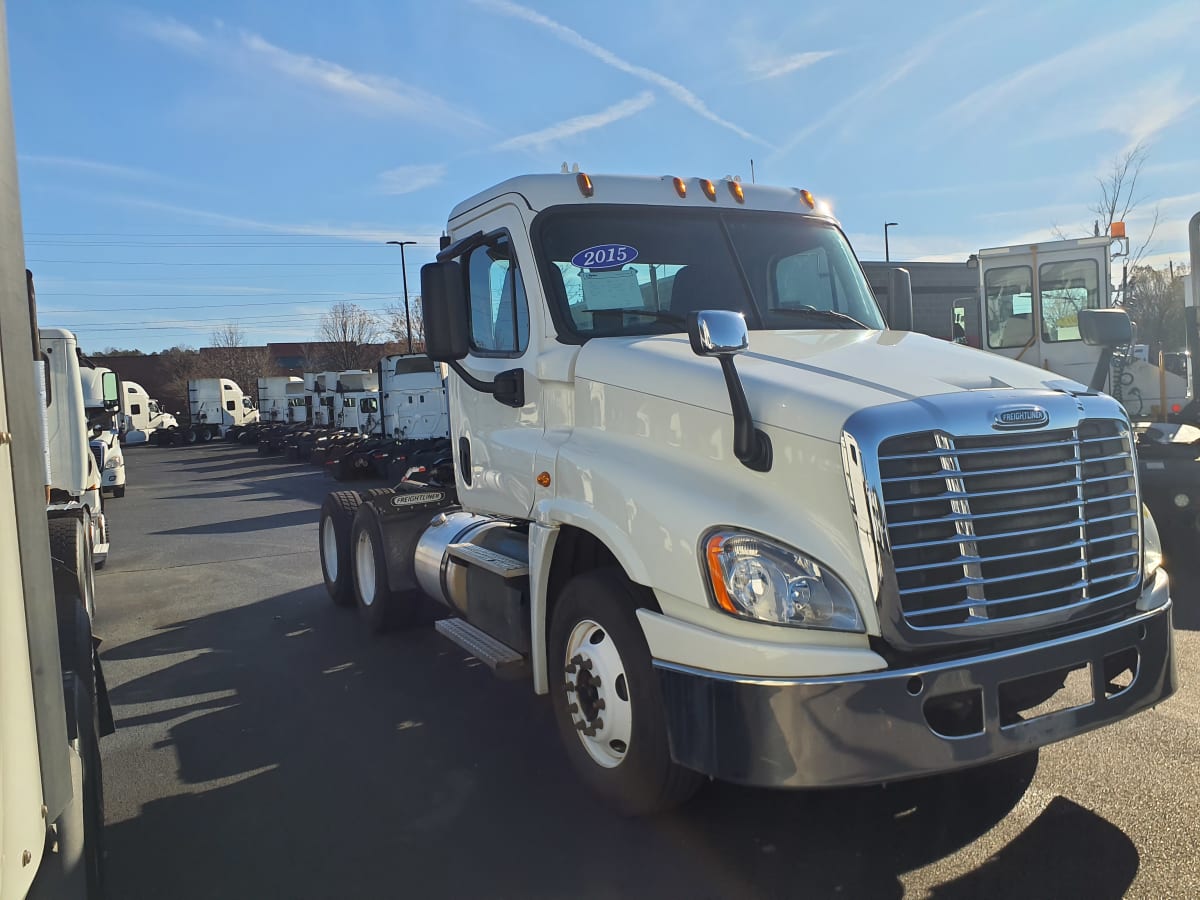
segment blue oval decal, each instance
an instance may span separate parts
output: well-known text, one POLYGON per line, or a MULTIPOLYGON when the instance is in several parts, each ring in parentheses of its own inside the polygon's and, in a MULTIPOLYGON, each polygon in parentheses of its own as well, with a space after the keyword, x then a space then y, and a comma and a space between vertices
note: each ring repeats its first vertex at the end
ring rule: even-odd
POLYGON ((604 244, 587 248, 576 253, 570 261, 573 266, 594 270, 599 269, 611 269, 618 268, 637 259, 638 251, 631 246, 620 244, 604 244))

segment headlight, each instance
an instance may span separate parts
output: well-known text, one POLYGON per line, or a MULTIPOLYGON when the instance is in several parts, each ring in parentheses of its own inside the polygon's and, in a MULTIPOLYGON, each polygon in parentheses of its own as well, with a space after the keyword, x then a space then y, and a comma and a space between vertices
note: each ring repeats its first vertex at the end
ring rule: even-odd
POLYGON ((120 467, 123 463, 123 458, 120 456, 112 456, 106 462, 104 468, 106 469, 114 469, 120 467))
POLYGON ((857 606, 848 588, 827 568, 796 550, 751 533, 721 530, 710 534, 703 542, 703 552, 713 598, 723 610, 736 616, 778 624, 844 631, 864 631, 864 625, 857 606))
POLYGON ((1148 508, 1143 503, 1142 507, 1143 529, 1143 577, 1145 582, 1152 581, 1157 571, 1162 567, 1163 561, 1162 542, 1155 522, 1148 508))

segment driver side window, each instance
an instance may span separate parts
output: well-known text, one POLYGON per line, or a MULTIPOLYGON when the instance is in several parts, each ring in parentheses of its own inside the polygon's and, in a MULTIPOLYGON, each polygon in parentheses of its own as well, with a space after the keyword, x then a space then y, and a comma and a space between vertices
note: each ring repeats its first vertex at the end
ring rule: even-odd
POLYGON ((492 242, 473 249, 466 260, 467 288, 470 311, 470 347, 479 356, 520 356, 527 347, 529 334, 528 306, 522 277, 508 235, 502 235, 492 242))

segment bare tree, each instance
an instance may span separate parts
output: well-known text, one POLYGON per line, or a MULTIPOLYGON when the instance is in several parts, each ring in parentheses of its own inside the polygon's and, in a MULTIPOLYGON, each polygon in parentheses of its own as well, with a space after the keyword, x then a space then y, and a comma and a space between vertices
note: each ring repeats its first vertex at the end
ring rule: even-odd
POLYGON ((327 343, 323 353, 325 364, 332 370, 342 371, 350 369, 373 367, 377 361, 378 345, 383 334, 381 323, 377 316, 353 303, 343 301, 336 303, 321 317, 318 334, 327 343))
POLYGON ((212 346, 204 353, 204 377, 223 377, 231 379, 249 395, 256 395, 258 379, 275 373, 276 367, 266 346, 246 346, 245 333, 239 324, 235 322, 223 325, 213 331, 210 338, 212 346))
MULTIPOLYGON (((1126 221, 1145 201, 1145 197, 1139 194, 1137 188, 1141 172, 1149 154, 1148 148, 1140 142, 1114 158, 1107 173, 1097 179, 1099 194, 1097 201, 1087 209, 1094 217, 1091 225, 1079 229, 1080 234, 1098 236, 1111 234, 1112 224, 1117 221, 1126 221)), ((1145 238, 1135 251, 1131 249, 1129 256, 1129 266, 1136 266, 1148 251, 1159 223, 1160 213, 1157 204, 1152 211, 1152 219, 1145 238)), ((1050 231, 1056 239, 1064 240, 1074 236, 1055 223, 1050 231)))
MULTIPOLYGON (((1097 179, 1100 191, 1099 201, 1088 209, 1096 216, 1094 230, 1096 234, 1110 235, 1113 222, 1126 220, 1146 199, 1137 192, 1138 179, 1148 156, 1148 150, 1140 141, 1137 145, 1114 158, 1107 174, 1097 179)), ((1158 225, 1160 214, 1157 205, 1153 209, 1153 218, 1145 238, 1136 251, 1130 251, 1129 262, 1131 266, 1137 266, 1148 250, 1158 225)))
POLYGON ((398 352, 405 353, 409 352, 409 330, 411 325, 411 346, 414 353, 424 353, 424 334, 422 304, 420 296, 410 298, 407 315, 402 301, 385 307, 386 323, 386 330, 392 341, 399 346, 398 352))

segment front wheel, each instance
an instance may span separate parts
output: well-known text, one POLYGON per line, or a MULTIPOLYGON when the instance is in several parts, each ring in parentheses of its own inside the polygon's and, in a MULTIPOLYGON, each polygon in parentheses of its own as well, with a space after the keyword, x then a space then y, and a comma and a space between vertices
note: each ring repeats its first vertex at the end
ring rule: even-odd
POLYGON ((550 692, 559 731, 571 762, 586 783, 624 815, 643 815, 667 810, 688 800, 702 783, 702 776, 676 765, 670 757, 662 699, 647 643, 636 618, 637 601, 631 584, 620 570, 613 568, 583 573, 567 583, 554 610, 549 639, 550 692))
POLYGON ((112 488, 112 495, 113 499, 122 498, 125 496, 126 489, 125 485, 119 485, 112 488))

